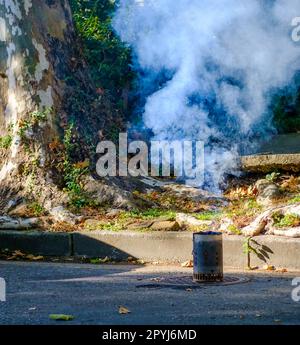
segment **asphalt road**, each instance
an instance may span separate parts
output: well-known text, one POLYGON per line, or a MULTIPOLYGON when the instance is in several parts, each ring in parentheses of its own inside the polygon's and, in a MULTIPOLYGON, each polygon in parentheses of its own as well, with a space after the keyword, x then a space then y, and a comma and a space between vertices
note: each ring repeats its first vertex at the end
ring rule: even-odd
MULTIPOLYGON (((71 314, 76 318, 66 324, 128 325, 151 324, 198 324, 202 325, 213 324, 239 324, 243 325, 252 324, 300 324, 300 302, 294 302, 291 297, 292 287, 291 283, 293 278, 300 275, 300 273, 245 273, 250 279, 248 283, 225 286, 211 286, 193 290, 165 288, 152 288, 136 287, 157 280, 151 279, 171 275, 191 274, 191 270, 173 266, 95 265, 44 263, 5 262, 0 261, 0 276, 6 280, 7 288, 7 297, 6 302, 0 302, 0 324, 57 324, 58 321, 49 320, 49 314, 71 314), (122 315, 117 311, 120 305, 124 306, 129 309, 132 313, 122 315)), ((226 272, 232 276, 245 276, 244 272, 226 272)))

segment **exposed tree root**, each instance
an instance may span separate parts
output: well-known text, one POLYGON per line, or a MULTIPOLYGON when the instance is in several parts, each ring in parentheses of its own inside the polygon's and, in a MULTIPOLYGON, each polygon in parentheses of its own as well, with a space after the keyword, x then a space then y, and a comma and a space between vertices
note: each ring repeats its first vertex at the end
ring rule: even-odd
POLYGON ((267 234, 272 235, 289 237, 294 238, 300 238, 300 227, 291 228, 285 229, 280 229, 280 230, 273 227, 272 228, 268 230, 267 234))
POLYGON ((12 230, 20 230, 32 228, 37 226, 39 222, 39 218, 27 218, 29 219, 14 218, 7 216, 1 216, 0 219, 0 229, 3 230, 7 229, 12 230))
POLYGON ((246 236, 257 236, 261 234, 265 229, 266 225, 268 224, 268 220, 272 213, 272 210, 267 210, 256 218, 252 223, 245 227, 241 230, 242 234, 246 236))
POLYGON ((181 213, 177 213, 176 215, 176 219, 177 223, 181 226, 198 227, 209 226, 213 224, 213 221, 207 220, 199 220, 194 217, 187 214, 181 213))
POLYGON ((274 225, 274 221, 271 216, 276 212, 283 214, 281 215, 291 214, 295 215, 300 216, 300 204, 295 204, 291 205, 278 207, 275 207, 267 210, 260 215, 249 225, 243 228, 241 231, 243 235, 252 237, 253 236, 257 236, 264 233, 281 236, 292 237, 300 237, 300 227, 291 228, 283 229, 277 229, 274 225))

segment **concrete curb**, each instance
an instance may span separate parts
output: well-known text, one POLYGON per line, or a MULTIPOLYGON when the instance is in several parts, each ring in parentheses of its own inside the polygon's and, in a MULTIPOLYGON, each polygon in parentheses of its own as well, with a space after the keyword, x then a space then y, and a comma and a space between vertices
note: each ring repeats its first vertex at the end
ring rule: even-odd
POLYGON ((300 154, 265 154, 245 156, 241 157, 242 168, 244 171, 257 172, 262 172, 264 173, 273 171, 277 169, 285 171, 294 172, 300 172, 300 154))
POLYGON ((14 250, 19 250, 25 253, 28 253, 36 255, 51 256, 68 256, 72 255, 72 243, 70 235, 66 233, 40 232, 42 231, 16 231, 8 230, 6 231, 0 231, 0 250, 8 249, 13 251, 14 250))
MULTIPOLYGON (((0 231, 0 249, 20 250, 26 253, 48 256, 75 256, 98 257, 102 258, 107 256, 117 260, 127 259, 129 256, 147 261, 178 262, 183 262, 192 258, 192 233, 168 232, 155 232, 149 233, 125 232, 92 231, 86 232, 64 233, 59 233, 32 231, 28 232, 6 230, 8 231, 0 231)), ((251 255, 251 265, 262 267, 266 262, 277 267, 286 268, 290 270, 300 270, 300 239, 292 239, 274 236, 259 236, 254 238, 261 252, 260 259, 254 254, 251 255)), ((241 269, 245 268, 247 261, 246 256, 243 252, 243 247, 244 237, 240 236, 228 236, 224 235, 224 263, 225 267, 239 268, 241 269)))

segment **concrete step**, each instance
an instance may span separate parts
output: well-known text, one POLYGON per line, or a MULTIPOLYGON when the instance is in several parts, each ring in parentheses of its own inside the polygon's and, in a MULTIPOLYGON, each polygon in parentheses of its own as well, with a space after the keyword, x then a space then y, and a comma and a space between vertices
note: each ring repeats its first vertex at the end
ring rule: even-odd
POLYGON ((262 144, 255 154, 241 157, 241 166, 244 171, 268 173, 276 170, 292 172, 300 172, 300 133, 290 134, 276 135, 269 140, 262 144))

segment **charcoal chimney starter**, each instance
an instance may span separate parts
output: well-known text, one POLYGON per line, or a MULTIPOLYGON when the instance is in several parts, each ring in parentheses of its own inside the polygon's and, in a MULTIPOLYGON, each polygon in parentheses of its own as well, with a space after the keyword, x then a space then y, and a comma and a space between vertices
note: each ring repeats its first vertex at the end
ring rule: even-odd
POLYGON ((194 259, 193 278, 194 282, 208 282, 223 281, 223 248, 222 233, 218 232, 208 231, 210 232, 201 232, 193 234, 193 255, 194 259))

